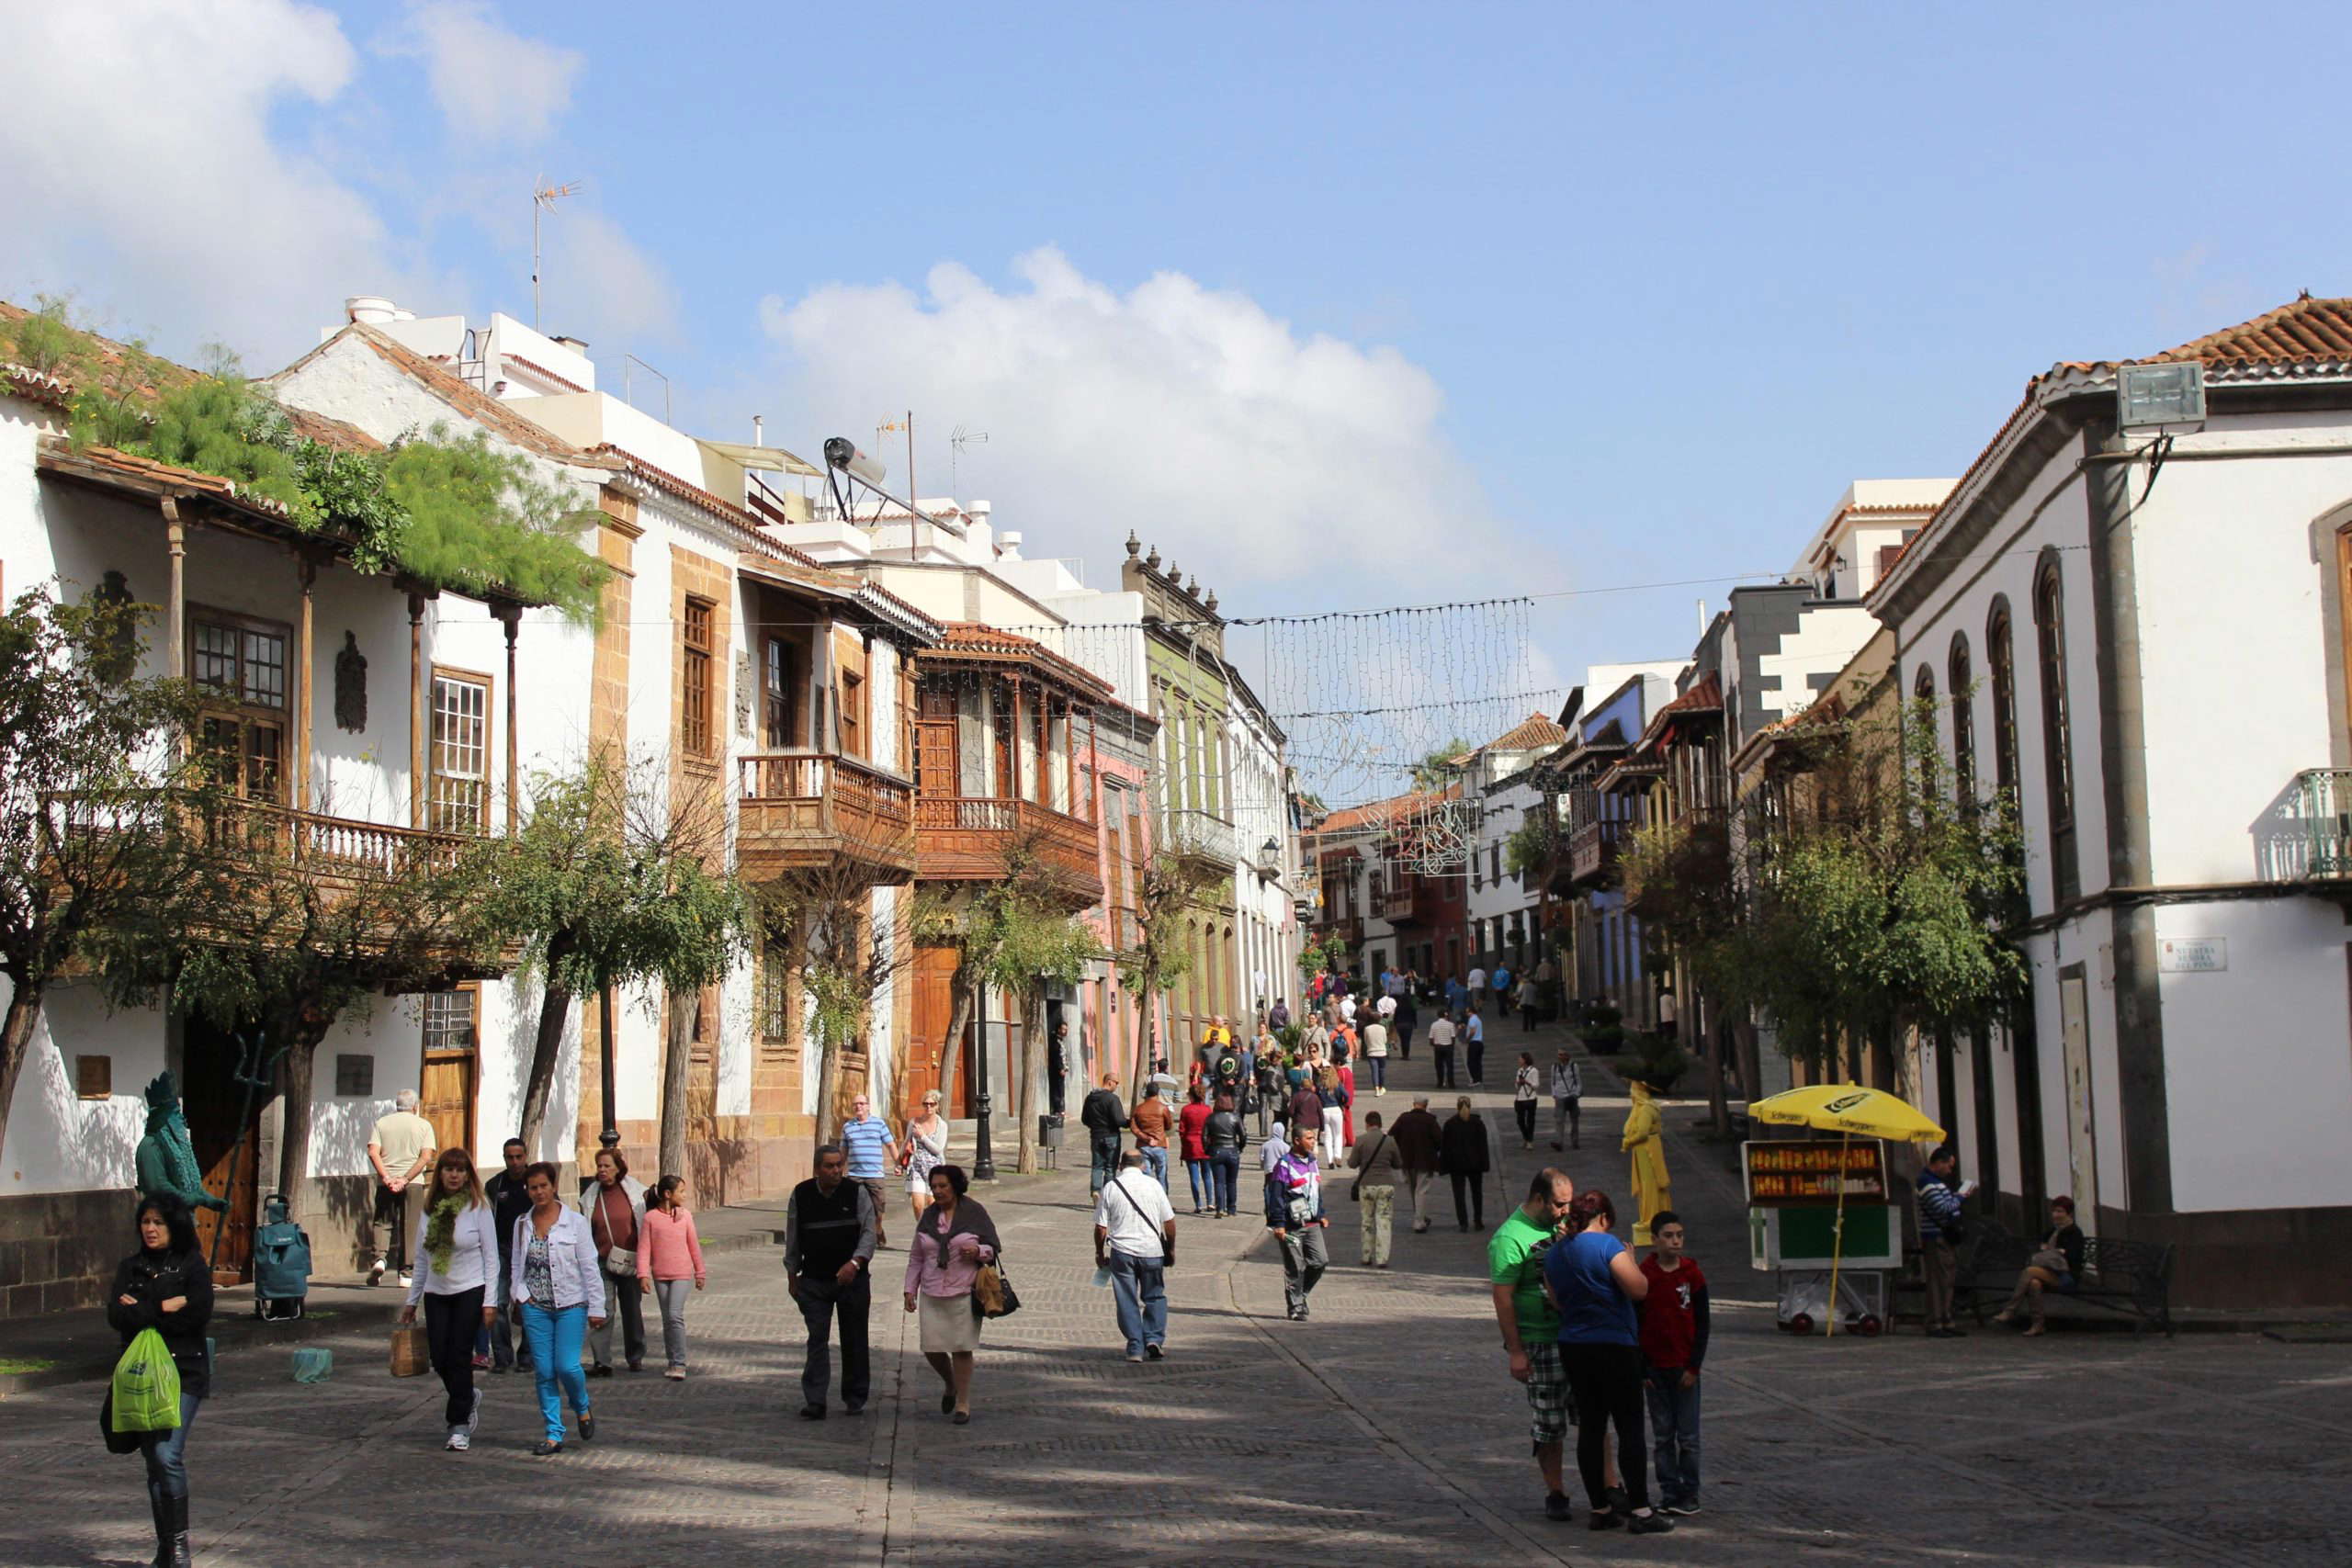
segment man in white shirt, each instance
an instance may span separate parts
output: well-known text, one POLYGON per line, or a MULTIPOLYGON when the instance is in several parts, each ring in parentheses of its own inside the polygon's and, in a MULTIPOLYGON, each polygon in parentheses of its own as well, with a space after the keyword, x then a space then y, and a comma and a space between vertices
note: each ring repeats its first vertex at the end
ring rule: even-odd
POLYGON ((1356 998, 1351 993, 1340 998, 1340 1010, 1342 1020, 1352 1026, 1356 1019, 1358 1005, 1356 998))
POLYGON ((1474 966, 1469 972, 1465 979, 1468 995, 1468 1003, 1471 1008, 1483 1010, 1487 1000, 1487 974, 1484 966, 1474 966))
POLYGON ((1455 1057, 1456 1027, 1450 1014, 1441 1012, 1429 1029, 1428 1039, 1434 1055, 1438 1088, 1456 1087, 1455 1057))
POLYGON ((1144 1172, 1141 1156, 1132 1150, 1121 1157, 1120 1168, 1097 1197, 1094 1222, 1096 1267, 1109 1271, 1128 1362, 1163 1359, 1168 1314, 1164 1271, 1175 1254, 1175 1214, 1165 1190, 1144 1172))
POLYGON ((1389 1034, 1385 1024, 1376 1017, 1363 1026, 1361 1036, 1363 1052, 1375 1095, 1385 1096, 1385 1071, 1388 1052, 1389 1034))

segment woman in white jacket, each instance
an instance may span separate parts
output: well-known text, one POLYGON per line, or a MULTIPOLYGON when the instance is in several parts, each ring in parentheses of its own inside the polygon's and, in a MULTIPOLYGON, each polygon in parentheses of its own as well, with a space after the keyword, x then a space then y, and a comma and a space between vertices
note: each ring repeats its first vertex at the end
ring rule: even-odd
POLYGON ((500 1250, 494 1216, 468 1151, 453 1147, 440 1152, 425 1198, 424 1222, 419 1224, 409 1293, 399 1320, 404 1325, 415 1322, 418 1302, 423 1299, 431 1363, 446 1386, 447 1448, 465 1451, 480 1416, 480 1392, 474 1385, 472 1356, 478 1332, 495 1318, 494 1294, 490 1288, 499 1267, 500 1250))
POLYGON ((565 1431, 559 1385, 576 1414, 582 1440, 594 1439, 596 1428, 580 1359, 587 1329, 605 1326, 605 1293, 595 1243, 585 1216, 560 1202, 556 1167, 542 1161, 527 1168, 525 1185, 533 1208, 516 1221, 511 1249, 510 1299, 521 1308, 547 1435, 533 1451, 542 1457, 562 1451, 565 1431))

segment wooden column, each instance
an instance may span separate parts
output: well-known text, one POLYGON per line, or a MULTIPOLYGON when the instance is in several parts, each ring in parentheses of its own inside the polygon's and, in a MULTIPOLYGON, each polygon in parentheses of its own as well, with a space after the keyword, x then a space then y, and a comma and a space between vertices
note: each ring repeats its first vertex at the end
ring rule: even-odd
POLYGON ((314 700, 314 585, 317 573, 316 560, 305 551, 298 555, 298 571, 300 592, 298 644, 299 695, 296 715, 292 803, 297 812, 311 810, 311 773, 313 745, 314 700))
POLYGON ((422 626, 424 595, 413 591, 407 595, 411 635, 410 713, 412 727, 411 764, 412 826, 422 829, 426 824, 427 785, 426 775, 426 693, 423 668, 422 626))
POLYGON ((175 498, 167 496, 161 500, 161 510, 165 520, 169 569, 168 628, 170 641, 169 670, 174 676, 185 678, 187 672, 186 635, 185 529, 175 498))
POLYGON ((1009 769, 1009 797, 1016 802, 1022 799, 1021 740, 1023 737, 1025 713, 1023 696, 1023 681, 1015 674, 1009 678, 1012 690, 1012 742, 1008 749, 1009 769))
POLYGON ((517 644, 521 605, 509 604, 493 606, 493 614, 503 625, 506 649, 505 765, 506 835, 511 839, 518 834, 520 819, 520 793, 517 665, 517 644))

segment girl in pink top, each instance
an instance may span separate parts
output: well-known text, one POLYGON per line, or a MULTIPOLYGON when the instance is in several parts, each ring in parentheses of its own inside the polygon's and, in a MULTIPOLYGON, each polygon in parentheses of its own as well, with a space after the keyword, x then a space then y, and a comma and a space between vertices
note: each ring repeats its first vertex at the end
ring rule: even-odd
POLYGON ((682 1204, 683 1178, 664 1174, 648 1198, 638 1253, 640 1280, 657 1296, 661 1313, 669 1381, 682 1381, 686 1375, 685 1313, 689 1280, 694 1291, 705 1289, 707 1274, 693 1216, 682 1204))

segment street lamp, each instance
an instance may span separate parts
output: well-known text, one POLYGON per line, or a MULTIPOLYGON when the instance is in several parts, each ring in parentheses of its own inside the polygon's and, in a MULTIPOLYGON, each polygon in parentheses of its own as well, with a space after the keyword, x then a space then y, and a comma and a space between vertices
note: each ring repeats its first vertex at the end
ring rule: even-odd
POLYGON ((616 1120, 616 1049, 612 987, 608 984, 599 991, 601 1041, 600 1088, 603 1127, 599 1134, 599 1145, 605 1149, 616 1149, 621 1141, 616 1120))
POLYGON ((971 1178, 976 1180, 991 1181, 997 1178, 990 1145, 991 1098, 989 1090, 987 1005, 988 988, 984 981, 977 986, 974 1026, 976 1032, 974 1107, 976 1121, 976 1148, 971 1178))

